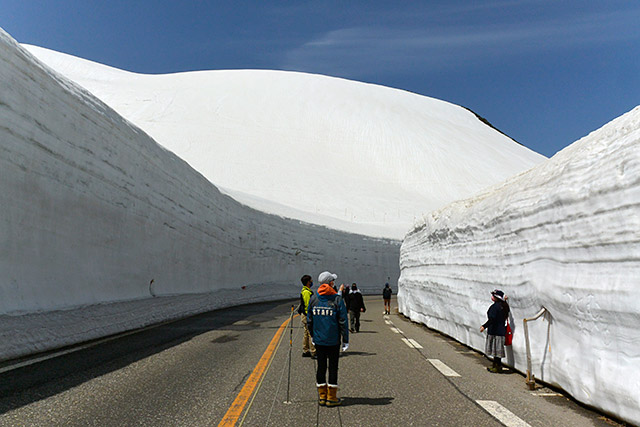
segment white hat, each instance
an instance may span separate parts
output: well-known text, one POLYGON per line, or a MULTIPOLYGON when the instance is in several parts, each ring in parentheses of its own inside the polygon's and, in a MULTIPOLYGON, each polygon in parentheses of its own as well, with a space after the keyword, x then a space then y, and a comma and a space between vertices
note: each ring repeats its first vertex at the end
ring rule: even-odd
POLYGON ((338 276, 335 274, 325 271, 320 274, 318 278, 318 282, 321 284, 327 284, 331 282, 336 280, 338 276))

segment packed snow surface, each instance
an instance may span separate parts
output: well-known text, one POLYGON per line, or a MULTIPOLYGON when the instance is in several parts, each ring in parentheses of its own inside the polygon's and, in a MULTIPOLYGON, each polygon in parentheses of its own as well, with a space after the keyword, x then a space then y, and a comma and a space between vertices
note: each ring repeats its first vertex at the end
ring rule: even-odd
POLYGON ((416 217, 504 180, 545 160, 542 156, 518 144, 482 122, 472 112, 453 104, 395 89, 330 77, 295 72, 247 70, 189 72, 165 75, 143 75, 124 71, 42 48, 25 46, 42 61, 87 89, 191 165, 222 190, 244 203, 264 211, 361 234, 402 239, 416 217))
MULTIPOLYGON (((190 294, 211 294, 209 308, 216 305, 216 294, 225 288, 223 305, 246 301, 247 290, 259 284, 258 300, 268 300, 299 283, 299 278, 306 273, 316 276, 326 268, 338 274, 340 280, 358 282, 364 288, 378 289, 389 277, 398 278, 399 241, 338 231, 254 210, 219 192, 210 181, 84 89, 45 66, 0 29, 0 316, 19 316, 57 310, 69 313, 78 307, 190 294)), ((25 340, 0 346, 0 359, 11 347, 11 356, 42 347, 43 343, 23 346, 25 340)), ((86 333, 114 333, 113 324, 83 328, 86 333)), ((123 328, 146 324, 145 318, 117 323, 123 328)), ((72 337, 79 342, 90 337, 80 332, 72 337)), ((158 312, 150 313, 148 320, 158 320, 158 312)), ((167 311, 167 316, 177 316, 175 310, 167 311)), ((297 298, 295 290, 288 297, 297 298)), ((57 342, 51 335, 49 344, 57 342)))
POLYGON ((476 349, 483 350, 485 337, 479 331, 490 305, 490 291, 498 287, 508 295, 512 311, 512 326, 515 330, 512 348, 508 350, 508 362, 523 372, 527 369, 526 348, 521 319, 532 317, 543 307, 549 310, 545 318, 529 323, 533 374, 546 382, 559 385, 580 401, 640 425, 640 106, 561 151, 548 161, 473 198, 453 203, 424 217, 406 237, 401 247, 401 274, 398 297, 400 310, 412 319, 452 336, 476 349))

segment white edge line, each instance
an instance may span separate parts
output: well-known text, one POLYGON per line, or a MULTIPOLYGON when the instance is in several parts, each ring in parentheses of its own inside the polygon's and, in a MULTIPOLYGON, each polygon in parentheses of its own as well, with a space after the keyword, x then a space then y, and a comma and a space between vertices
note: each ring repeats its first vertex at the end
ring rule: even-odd
POLYGON ((406 338, 401 338, 402 341, 406 343, 405 344, 411 348, 414 348, 410 341, 406 338))
POLYGON ((452 377, 461 377, 460 375, 441 361, 438 359, 428 359, 429 362, 439 371, 445 376, 452 377))
POLYGON ((127 331, 101 338, 96 339, 92 341, 72 345, 68 348, 63 350, 52 350, 41 356, 26 359, 26 360, 5 366, 0 369, 0 374, 16 369, 28 366, 62 356, 97 346, 111 341, 159 327, 182 320, 187 318, 178 318, 140 328, 127 331))
POLYGON ((479 400, 475 401, 488 412, 488 413, 508 427, 531 427, 530 425, 518 417, 503 406, 497 402, 493 401, 479 400))
POLYGON ((413 339, 410 338, 408 339, 415 348, 421 349, 423 348, 418 342, 413 339))

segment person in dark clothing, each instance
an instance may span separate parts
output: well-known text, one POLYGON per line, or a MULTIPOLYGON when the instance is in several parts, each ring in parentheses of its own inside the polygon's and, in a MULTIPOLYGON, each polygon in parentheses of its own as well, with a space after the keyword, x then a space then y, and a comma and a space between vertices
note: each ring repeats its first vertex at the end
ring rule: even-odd
POLYGON ((316 384, 318 391, 318 403, 322 406, 337 406, 341 404, 341 399, 337 398, 338 365, 339 361, 340 344, 342 341, 342 351, 346 351, 349 346, 349 335, 347 323, 346 307, 340 295, 332 288, 337 275, 327 272, 320 273, 318 280, 321 284, 317 293, 312 296, 308 306, 307 323, 315 345, 317 358, 316 384), (326 382, 327 366, 328 361, 329 378, 326 382))
POLYGON ((347 285, 341 284, 341 285, 340 289, 342 298, 346 306, 347 312, 349 309, 349 303, 350 289, 349 285, 347 285))
MULTIPOLYGON (((341 284, 340 290, 339 294, 340 293, 342 297, 345 304, 348 316, 349 318, 349 308, 350 306, 349 301, 350 293, 350 289, 349 285, 347 285, 341 284)), ((348 320, 348 324, 349 324, 349 320, 347 319, 348 320)))
POLYGON ((504 293, 497 289, 491 292, 491 298, 493 302, 487 313, 488 320, 480 327, 480 333, 487 329, 487 335, 485 347, 485 352, 488 357, 493 357, 493 363, 491 368, 486 368, 493 373, 502 373, 502 367, 501 358, 505 357, 505 352, 504 348, 506 331, 506 323, 509 313, 509 306, 505 300, 504 293))
POLYGON ((392 292, 389 283, 385 283, 385 287, 383 290, 383 297, 385 310, 384 314, 390 314, 390 304, 392 292))
POLYGON ((298 312, 301 316, 301 321, 304 329, 303 342, 303 349, 302 356, 316 358, 316 351, 307 326, 307 310, 310 299, 313 294, 311 288, 313 285, 312 277, 308 275, 304 275, 301 279, 303 285, 300 296, 300 301, 298 309, 298 312))
POLYGON ((356 283, 351 284, 351 292, 349 296, 349 302, 350 332, 359 332, 360 328, 360 314, 366 311, 362 295, 358 289, 356 283))

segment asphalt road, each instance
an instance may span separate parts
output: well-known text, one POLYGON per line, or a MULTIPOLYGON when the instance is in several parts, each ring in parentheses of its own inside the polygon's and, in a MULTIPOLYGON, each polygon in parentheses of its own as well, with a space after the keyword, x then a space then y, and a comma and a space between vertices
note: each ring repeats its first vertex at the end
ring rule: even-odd
POLYGON ((490 362, 481 355, 454 341, 398 315, 392 302, 392 315, 383 316, 381 297, 366 297, 368 311, 362 315, 362 331, 351 336, 349 349, 340 359, 338 395, 344 399, 344 406, 333 408, 318 407, 315 383, 315 360, 301 357, 301 327, 299 318, 272 344, 273 358, 263 357, 272 340, 290 314, 292 302, 255 304, 211 312, 141 332, 39 363, 0 374, 0 426, 214 426, 220 423, 246 384, 257 378, 253 371, 263 358, 265 373, 254 385, 253 391, 239 413, 237 425, 256 426, 522 426, 609 426, 618 424, 549 389, 528 390, 522 375, 515 373, 497 375, 486 372, 490 362))

